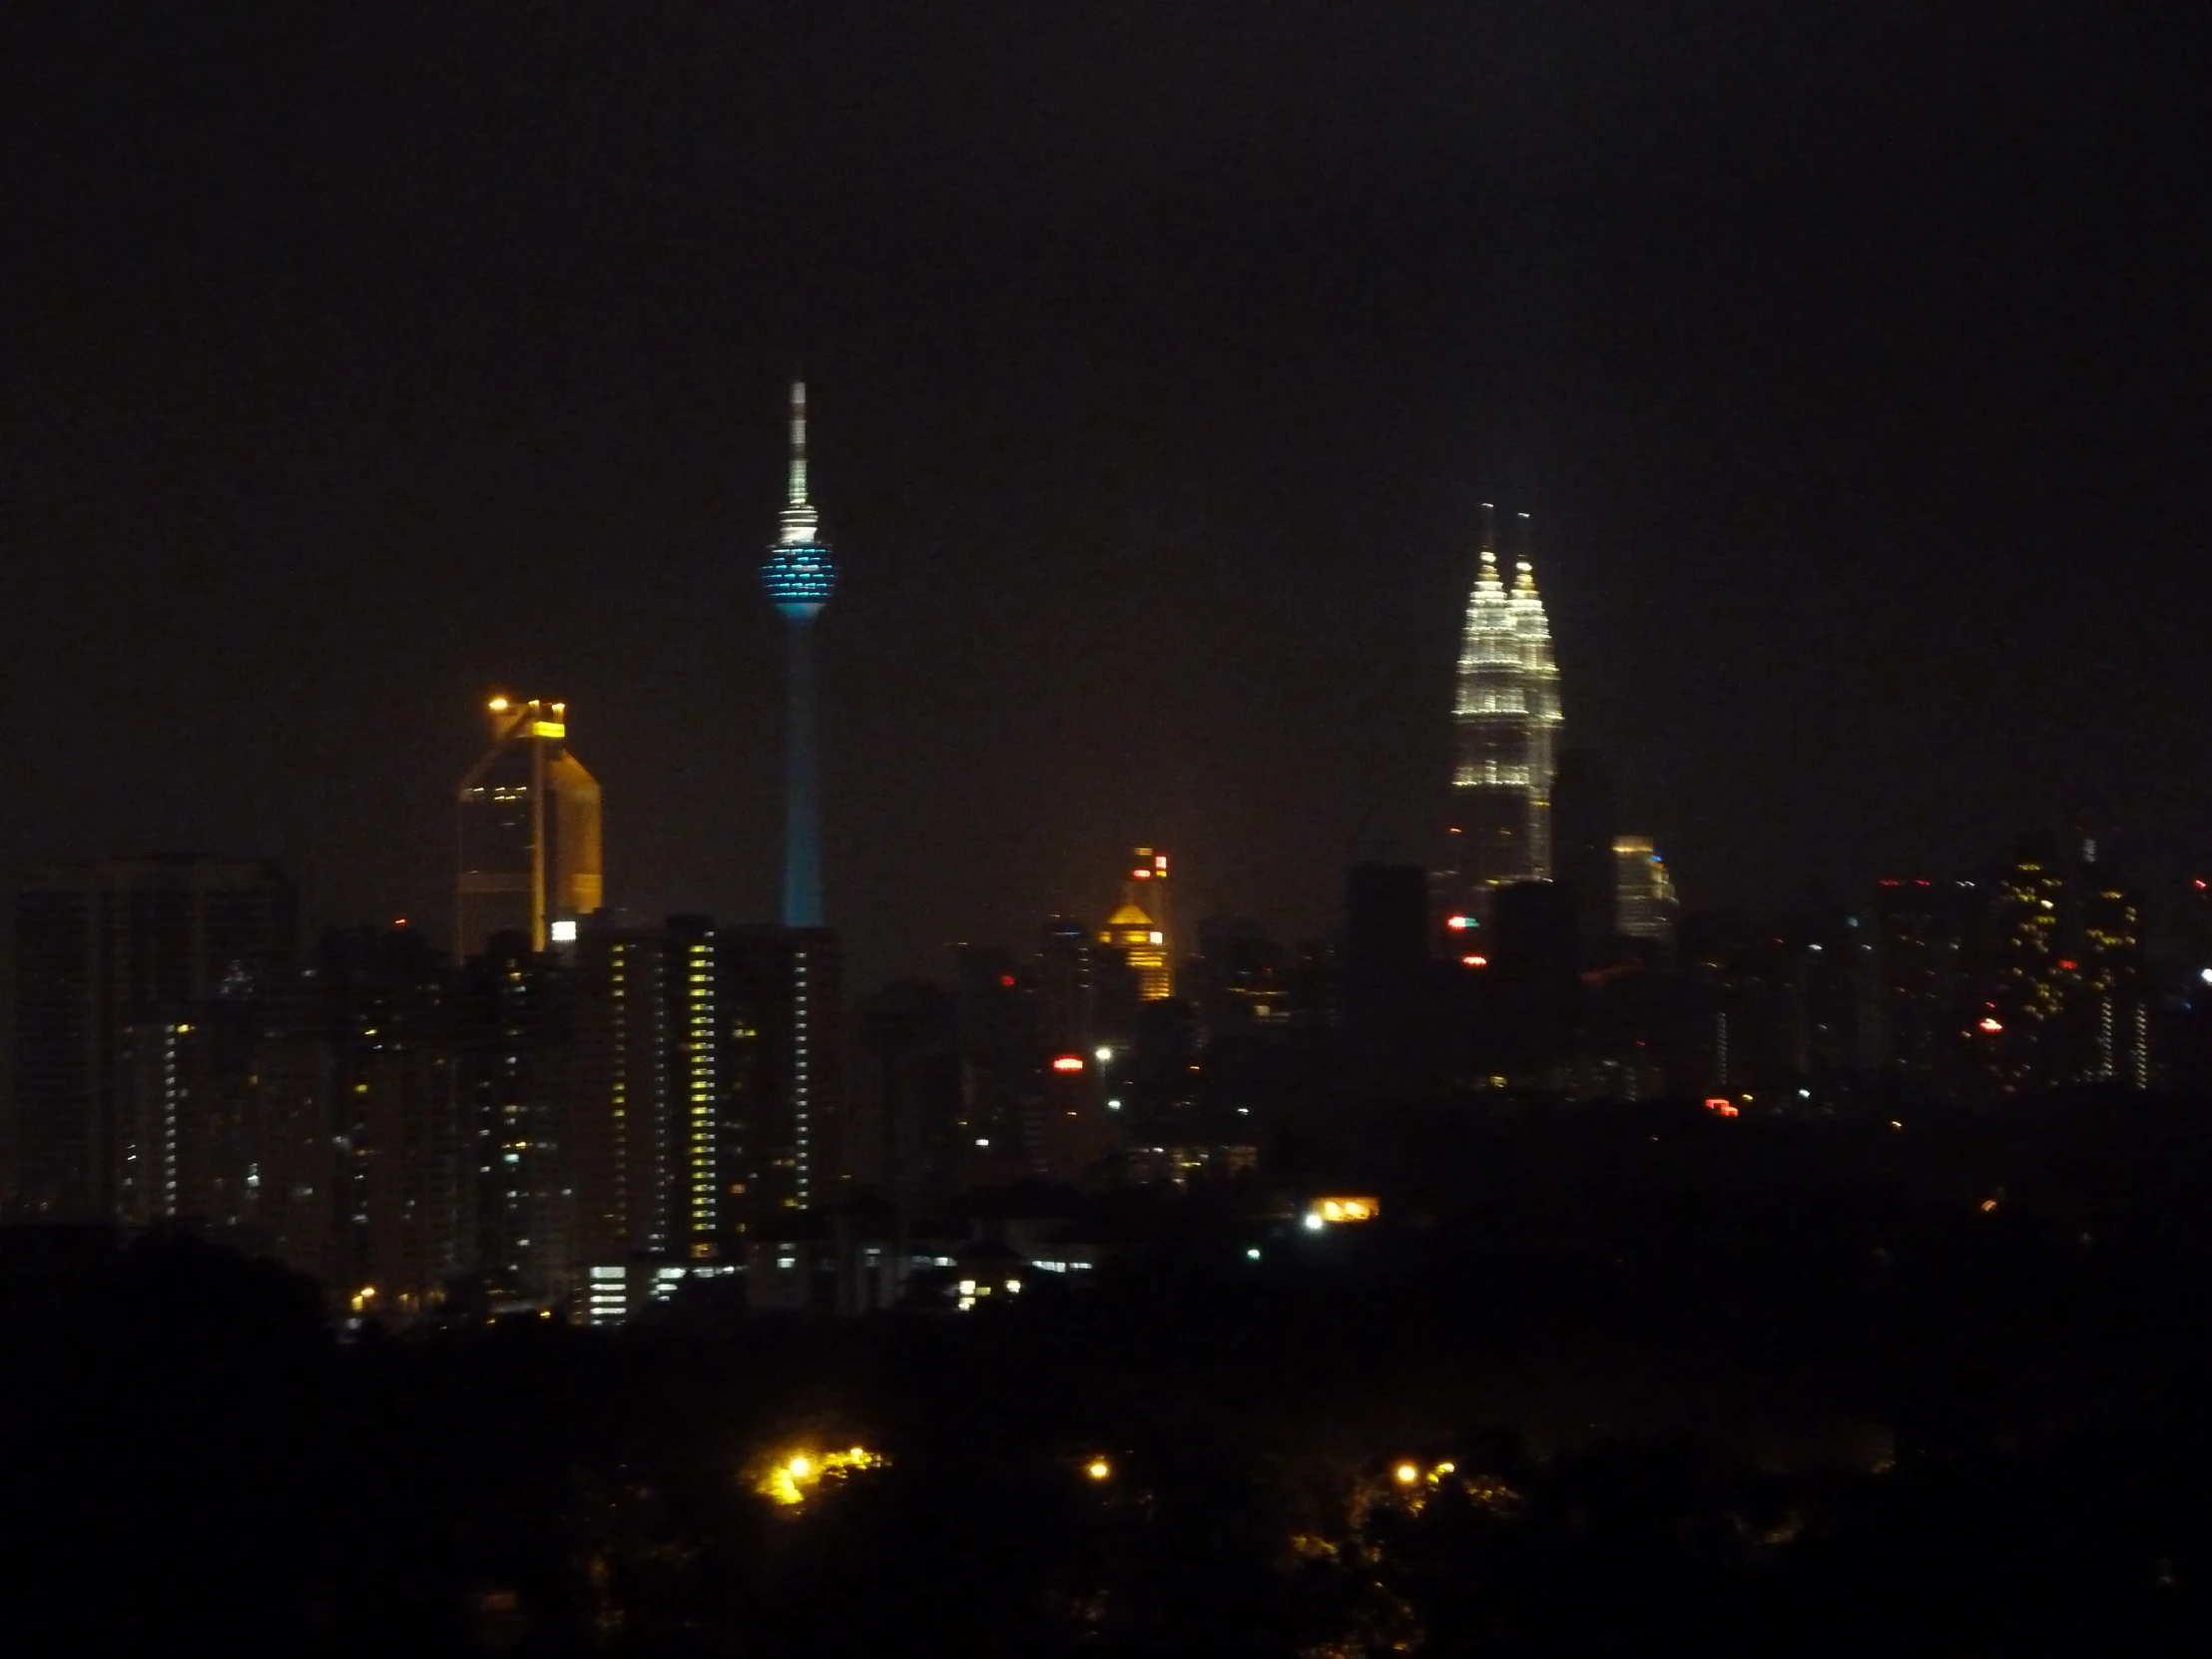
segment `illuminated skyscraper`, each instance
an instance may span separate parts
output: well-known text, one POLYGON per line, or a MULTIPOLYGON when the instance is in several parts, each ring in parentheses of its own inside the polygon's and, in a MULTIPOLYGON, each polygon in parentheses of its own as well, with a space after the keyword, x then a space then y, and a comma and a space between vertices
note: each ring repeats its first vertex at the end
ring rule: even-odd
POLYGON ((789 643, 788 674, 787 807, 783 924, 794 929, 823 927, 819 793, 812 649, 813 625, 832 593, 835 572, 830 548, 818 533, 819 517, 808 495, 807 410, 805 382, 794 382, 791 398, 791 456, 788 500, 782 512, 780 533, 764 565, 763 578, 773 603, 786 620, 789 643))
POLYGON ((1650 839, 1640 836, 1621 836, 1613 841, 1617 883, 1616 901, 1619 930, 1627 936, 1671 945, 1675 935, 1678 903, 1670 873, 1650 839))
POLYGON ((596 781, 567 748, 565 704, 499 696, 485 705, 493 744, 458 785, 455 955, 463 959, 482 954, 492 934, 508 930, 525 935, 533 952, 575 937, 575 920, 602 906, 601 793, 596 781))
POLYGON ((1129 877, 1123 884, 1123 905, 1112 914, 1099 936, 1100 943, 1119 948, 1137 979, 1140 997, 1150 1002, 1173 996, 1173 948, 1168 909, 1168 857, 1150 847, 1137 847, 1129 877))
POLYGON ((1561 713, 1558 681, 1547 620, 1527 559, 1518 559, 1511 588, 1505 585, 1485 504, 1485 526, 1475 582, 1469 600, 1458 667, 1454 722, 1457 738, 1453 799, 1454 903, 1478 909, 1489 891, 1508 882, 1551 877, 1549 807, 1561 713))

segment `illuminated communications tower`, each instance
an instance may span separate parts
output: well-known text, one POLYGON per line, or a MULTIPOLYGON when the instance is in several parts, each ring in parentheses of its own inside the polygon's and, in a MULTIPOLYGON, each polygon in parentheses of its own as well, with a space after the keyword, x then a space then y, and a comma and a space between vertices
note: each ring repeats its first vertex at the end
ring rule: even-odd
POLYGON ((491 934, 507 930, 525 935, 534 952, 574 939, 576 918, 598 910, 602 903, 601 794, 598 783, 566 747, 566 704, 495 696, 486 705, 492 746, 459 783, 457 798, 456 954, 465 959, 482 953, 491 934))
POLYGON ((1479 906, 1491 889, 1508 882, 1551 877, 1549 804, 1561 716, 1558 678, 1547 620, 1528 560, 1518 559, 1510 589, 1501 576, 1488 504, 1476 578, 1469 600, 1458 668, 1454 719, 1457 755, 1453 781, 1454 851, 1459 901, 1479 906))
POLYGON ((789 643, 786 854, 783 917, 785 927, 816 928, 823 926, 819 792, 812 648, 813 625, 832 593, 834 568, 830 548, 818 533, 818 515, 808 496, 807 411, 805 382, 794 382, 791 397, 791 454, 789 496, 781 515, 781 530, 762 571, 769 595, 786 620, 789 643))
POLYGON ((765 1121, 756 1132, 779 1174, 776 1201, 804 1209, 814 1203, 817 1168, 830 1164, 824 1141, 835 1111, 834 1062, 839 999, 836 940, 824 929, 819 789, 812 652, 814 624, 833 591, 834 565, 809 494, 806 384, 792 386, 790 483, 779 535, 762 570, 769 596, 786 620, 789 644, 786 855, 782 931, 772 977, 779 1021, 788 1023, 787 1073, 772 1091, 776 1098, 773 1127, 765 1121))

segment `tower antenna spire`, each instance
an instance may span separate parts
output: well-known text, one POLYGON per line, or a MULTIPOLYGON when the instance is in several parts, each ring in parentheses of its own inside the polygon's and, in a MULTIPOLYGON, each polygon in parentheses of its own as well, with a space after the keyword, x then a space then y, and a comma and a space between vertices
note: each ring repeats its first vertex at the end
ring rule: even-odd
POLYGON ((817 539, 819 517, 809 497, 807 418, 808 410, 806 381, 802 378, 793 380, 790 397, 790 451, 788 499, 781 515, 780 547, 811 546, 817 539))
POLYGON ((790 422, 791 442, 789 502, 795 505, 808 503, 807 406, 806 382, 803 377, 795 379, 792 385, 790 422))

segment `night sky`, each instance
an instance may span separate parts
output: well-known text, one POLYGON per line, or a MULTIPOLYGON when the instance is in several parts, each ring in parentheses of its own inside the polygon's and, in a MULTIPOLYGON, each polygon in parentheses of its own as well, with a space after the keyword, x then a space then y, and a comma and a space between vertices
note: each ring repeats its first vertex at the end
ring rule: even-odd
POLYGON ((2210 851, 2204 665, 2212 607, 2205 55, 2181 5, 1079 3, 247 6, 66 5, 1 24, 0 860, 191 850, 286 855, 320 920, 448 916, 449 801, 495 687, 568 699, 576 750, 607 787, 609 900, 636 911, 772 916, 778 880, 782 636, 757 579, 781 494, 784 379, 803 364, 816 410, 815 492, 844 580, 821 627, 830 910, 866 978, 924 970, 953 937, 1025 941, 1044 912, 1101 913, 1125 845, 1153 841, 1181 855, 1186 911, 1254 914, 1295 935, 1330 925, 1348 860, 1430 854, 1444 814, 1451 666, 1482 500, 1534 512, 1572 743, 1605 750, 1692 904, 1782 905, 1804 883, 1970 867, 2033 826, 2095 825, 2150 878, 2210 851))

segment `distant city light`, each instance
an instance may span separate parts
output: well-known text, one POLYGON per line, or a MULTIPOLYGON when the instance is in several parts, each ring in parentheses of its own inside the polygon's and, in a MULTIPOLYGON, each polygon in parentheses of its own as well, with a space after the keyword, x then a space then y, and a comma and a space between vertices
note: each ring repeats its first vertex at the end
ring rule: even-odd
POLYGON ((1303 1225, 1307 1230, 1319 1232, 1327 1225, 1319 1213, 1309 1212, 1304 1219, 1303 1225))
POLYGON ((754 1489, 782 1506, 797 1506, 827 1476, 841 1478, 855 1471, 882 1467, 889 1459, 856 1444, 847 1450, 824 1453, 819 1456, 804 1452, 797 1453, 773 1465, 756 1483, 754 1489))
POLYGON ((1308 1214, 1307 1225, 1312 1228, 1328 1225, 1365 1222, 1375 1219, 1380 1213, 1380 1201, 1372 1197, 1324 1197, 1315 1201, 1308 1214))
POLYGON ((1257 1261, 1261 1259, 1262 1253, 1258 1247, 1248 1247, 1245 1253, 1247 1260, 1257 1261))
POLYGON ((1985 1016, 1977 1022, 1981 1032, 1993 1034, 2000 1032, 2003 1028, 2001 1021, 1993 1016, 1985 1016))
POLYGON ((1395 1478, 1401 1484, 1412 1484, 1419 1479, 1419 1471, 1417 1466, 1409 1462, 1397 1464, 1394 1472, 1395 1478))
POLYGON ((578 936, 578 921, 573 918, 561 918, 550 921, 548 930, 551 943, 574 943, 578 936))
POLYGON ((1478 926, 1476 919, 1464 914, 1455 914, 1447 918, 1446 925, 1450 930, 1464 930, 1478 926))
POLYGON ((1094 1050, 1094 1058, 1102 1064, 1110 1061, 1113 1053, 1111 1047, 1102 1045, 1094 1050))
POLYGON ((1488 959, 1485 955, 1477 954, 1465 954, 1460 959, 1462 965, 1471 968, 1482 968, 1488 966, 1488 959))
POLYGON ((1111 1477, 1112 1469, 1110 1462, 1104 1456, 1094 1456, 1085 1466, 1086 1475, 1094 1481, 1104 1481, 1111 1477))

